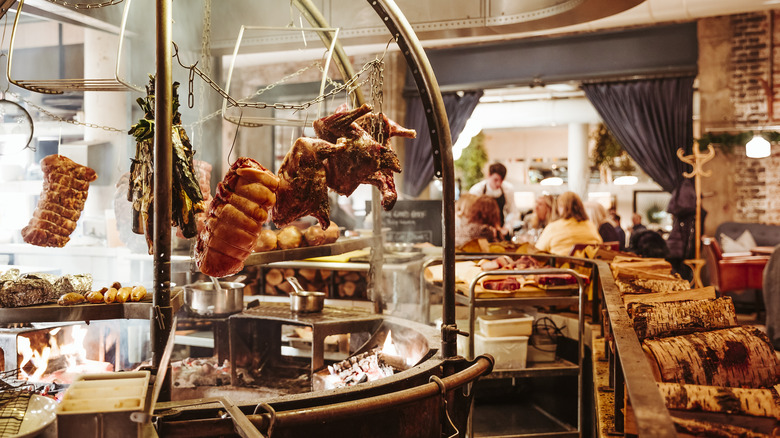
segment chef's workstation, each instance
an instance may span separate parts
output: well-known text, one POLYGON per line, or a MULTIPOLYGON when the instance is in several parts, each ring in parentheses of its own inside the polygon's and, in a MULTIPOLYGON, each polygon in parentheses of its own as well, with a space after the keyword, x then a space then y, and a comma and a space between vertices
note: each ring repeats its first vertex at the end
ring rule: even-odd
MULTIPOLYGON (((315 6, 303 0, 290 6, 311 23, 313 31, 300 23, 291 40, 323 44, 327 55, 319 67, 328 89, 307 105, 253 105, 300 111, 342 92, 346 102, 297 123, 312 131, 289 140, 278 165, 226 152, 229 164, 212 191, 208 165, 194 159, 196 149, 183 125, 181 110, 185 99, 191 106, 194 79, 216 90, 232 110, 254 106, 233 97, 195 64, 186 65, 172 36, 172 2, 154 2, 155 36, 156 68, 145 87, 133 87, 117 74, 116 80, 28 80, 8 77, 17 88, 49 95, 73 92, 141 90, 145 96, 137 98, 139 116, 128 131, 132 142, 129 172, 119 176, 115 187, 130 209, 115 208, 115 221, 129 223, 151 259, 151 276, 141 277, 132 269, 100 271, 98 264, 57 263, 55 258, 33 259, 9 245, 2 274, 2 347, 5 361, 2 387, 4 436, 312 436, 414 436, 465 432, 471 395, 462 388, 490 371, 493 361, 486 355, 471 361, 456 356, 454 319, 445 315, 442 329, 413 320, 423 318, 413 309, 407 318, 391 315, 397 303, 420 304, 419 292, 412 292, 409 300, 381 290, 390 277, 405 276, 407 284, 419 285, 423 252, 408 245, 384 245, 381 211, 392 211, 397 198, 393 174, 402 171, 390 138, 417 135, 382 114, 382 52, 357 73, 315 6), (329 191, 348 197, 361 184, 373 185, 371 229, 349 232, 331 220, 329 191), (173 68, 183 68, 190 81, 187 97, 172 79, 173 68), (209 354, 175 357, 181 348, 208 350, 209 354), (331 74, 341 75, 342 83, 324 79, 331 74), (308 216, 314 220, 306 227, 299 223, 308 216), (351 253, 345 260, 327 259, 351 253)), ((106 258, 106 252, 70 248, 85 235, 82 215, 99 174, 108 169, 58 147, 39 161, 42 185, 17 245, 26 245, 67 258, 77 253, 106 258)), ((370 3, 406 56, 428 111, 433 150, 446 183, 453 186, 447 122, 436 83, 422 49, 401 11, 391 1, 370 3)), ((223 117, 238 133, 258 123, 259 118, 223 112, 223 117)), ((125 1, 119 43, 140 30, 126 32, 125 24, 131 1, 125 1)), ((111 15, 121 2, 106 2, 88 7, 111 15)), ((437 252, 451 259, 454 253, 445 236, 437 252)), ((16 4, 11 50, 24 3, 16 4)), ((443 227, 451 226, 452 212, 444 211, 443 227)), ((450 296, 444 307, 455 306, 450 296)))

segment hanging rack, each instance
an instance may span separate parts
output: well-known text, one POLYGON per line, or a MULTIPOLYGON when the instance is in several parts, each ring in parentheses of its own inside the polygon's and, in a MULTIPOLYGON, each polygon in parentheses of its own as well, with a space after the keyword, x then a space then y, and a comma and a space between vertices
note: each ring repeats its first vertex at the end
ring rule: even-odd
POLYGON ((118 47, 115 74, 115 78, 88 79, 90 78, 66 79, 20 80, 12 78, 11 74, 15 40, 19 19, 25 0, 19 0, 15 16, 8 50, 7 77, 9 82, 19 87, 35 92, 46 94, 62 94, 66 92, 93 91, 134 91, 143 92, 143 88, 131 84, 121 78, 119 74, 124 36, 125 36, 127 16, 131 0, 127 0, 124 9, 118 47))

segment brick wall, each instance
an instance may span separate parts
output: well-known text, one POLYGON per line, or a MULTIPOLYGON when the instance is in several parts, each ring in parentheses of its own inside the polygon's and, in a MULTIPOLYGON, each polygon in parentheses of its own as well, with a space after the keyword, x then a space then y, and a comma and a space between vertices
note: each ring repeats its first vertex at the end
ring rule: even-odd
MULTIPOLYGON (((773 131, 780 131, 780 10, 704 19, 700 21, 700 59, 701 129, 706 132, 710 128, 727 128, 734 133, 765 127, 773 131), (769 111, 765 86, 770 86, 774 97, 773 114, 769 111), (718 88, 718 84, 728 86, 728 99, 718 99, 723 90, 718 88), (724 38, 723 32, 730 33, 729 38, 724 38), (717 29, 718 35, 707 29, 717 29), (730 46, 724 50, 723 44, 730 46)), ((704 206, 714 216, 707 218, 706 229, 713 230, 718 223, 729 220, 780 224, 780 145, 772 144, 773 155, 767 158, 755 159, 746 157, 744 147, 736 147, 731 155, 723 157, 712 165, 717 171, 703 182, 705 195, 709 192, 710 198, 705 199, 704 206), (727 172, 725 179, 722 172, 727 172)))

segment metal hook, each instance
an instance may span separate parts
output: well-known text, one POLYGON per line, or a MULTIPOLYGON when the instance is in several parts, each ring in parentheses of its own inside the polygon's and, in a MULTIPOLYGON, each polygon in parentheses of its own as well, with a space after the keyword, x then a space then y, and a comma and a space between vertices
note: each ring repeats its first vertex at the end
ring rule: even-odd
POLYGON ((455 438, 459 435, 459 431, 449 414, 448 409, 446 396, 447 390, 446 386, 442 380, 437 375, 433 375, 429 377, 429 382, 435 382, 439 388, 442 401, 442 409, 447 420, 454 433, 447 438, 455 438))
POLYGON ((258 404, 253 411, 253 415, 257 414, 259 408, 263 408, 267 412, 269 413, 271 417, 269 425, 266 434, 266 438, 271 438, 276 418, 276 413, 273 407, 267 403, 263 402, 258 404))

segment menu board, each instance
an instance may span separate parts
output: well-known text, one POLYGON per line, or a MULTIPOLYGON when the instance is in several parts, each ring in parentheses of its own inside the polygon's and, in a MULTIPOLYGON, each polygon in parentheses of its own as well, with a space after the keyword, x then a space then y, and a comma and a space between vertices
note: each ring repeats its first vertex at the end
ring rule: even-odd
MULTIPOLYGON (((419 243, 428 242, 436 246, 442 246, 442 204, 440 200, 398 200, 391 211, 382 211, 382 228, 390 228, 386 235, 386 241, 394 243, 419 243)), ((366 212, 370 212, 371 202, 367 202, 366 212)))

